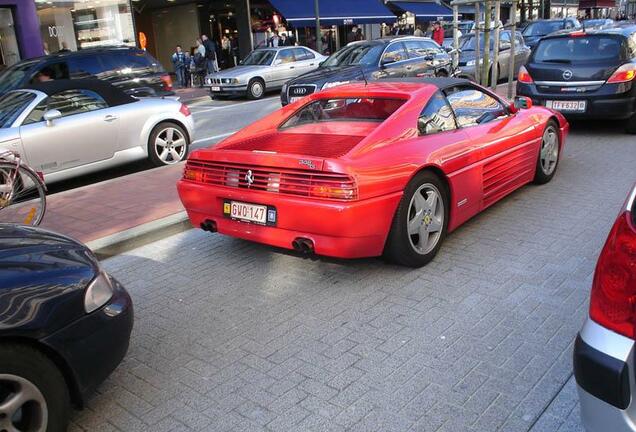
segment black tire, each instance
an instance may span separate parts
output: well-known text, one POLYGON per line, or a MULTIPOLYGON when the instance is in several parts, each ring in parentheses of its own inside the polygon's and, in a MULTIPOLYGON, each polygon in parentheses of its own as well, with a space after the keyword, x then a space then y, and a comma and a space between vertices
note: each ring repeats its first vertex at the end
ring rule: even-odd
MULTIPOLYGON (((162 122, 154 127, 150 135, 148 142, 148 159, 153 165, 158 167, 175 164, 183 160, 187 157, 189 149, 190 139, 186 131, 178 124, 171 122, 162 122), (156 143, 158 137, 167 137, 164 133, 171 129, 173 130, 173 138, 174 136, 174 131, 181 135, 185 143, 185 145, 173 146, 177 156, 169 155, 170 156, 169 160, 162 160, 159 148, 156 143)), ((175 139, 171 142, 166 142, 170 145, 180 141, 175 139)))
POLYGON ((561 145, 558 124, 553 120, 549 120, 542 135, 542 139, 536 164, 535 172, 535 176, 532 183, 539 184, 544 184, 549 182, 554 176, 558 167, 561 145), (555 134, 556 140, 556 160, 551 166, 551 170, 546 170, 543 158, 543 149, 546 144, 545 141, 546 135, 550 130, 555 134))
POLYGON ((394 216, 384 252, 384 257, 389 261, 401 265, 411 267, 421 267, 427 264, 435 257, 445 238, 447 231, 449 212, 449 193, 446 184, 433 172, 425 170, 417 174, 408 184, 394 216), (426 185, 433 185, 439 191, 441 200, 443 204, 443 219, 437 240, 433 248, 429 251, 417 251, 413 243, 413 235, 408 234, 408 226, 411 210, 411 203, 416 192, 426 185))
POLYGON ((626 129, 626 133, 631 134, 636 134, 636 113, 634 113, 627 121, 626 129))
MULTIPOLYGON (((27 346, 16 344, 1 344, 0 349, 0 377, 4 377, 0 382, 0 404, 10 396, 12 380, 17 378, 25 380, 37 388, 44 400, 44 405, 36 402, 29 402, 22 405, 23 420, 37 424, 39 410, 43 408, 47 411, 46 432, 66 432, 69 421, 70 407, 70 397, 67 384, 61 372, 51 360, 39 351, 27 346)), ((20 425, 19 430, 32 430, 24 425, 20 425)), ((2 424, 0 418, 0 429, 2 424)))
POLYGON ((247 97, 252 100, 260 99, 264 96, 266 89, 265 83, 262 79, 258 78, 253 78, 248 82, 247 93, 247 97), (259 92, 259 85, 261 90, 259 92))

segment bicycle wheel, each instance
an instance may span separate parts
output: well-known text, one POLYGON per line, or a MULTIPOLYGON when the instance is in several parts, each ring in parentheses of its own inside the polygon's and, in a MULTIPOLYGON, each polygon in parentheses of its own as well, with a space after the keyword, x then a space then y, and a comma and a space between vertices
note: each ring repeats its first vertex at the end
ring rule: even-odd
POLYGON ((16 164, 11 162, 0 162, 0 223, 9 223, 38 226, 42 220, 46 209, 46 202, 45 189, 42 181, 38 176, 21 166, 18 168, 16 164), (16 168, 19 174, 14 178, 16 168))

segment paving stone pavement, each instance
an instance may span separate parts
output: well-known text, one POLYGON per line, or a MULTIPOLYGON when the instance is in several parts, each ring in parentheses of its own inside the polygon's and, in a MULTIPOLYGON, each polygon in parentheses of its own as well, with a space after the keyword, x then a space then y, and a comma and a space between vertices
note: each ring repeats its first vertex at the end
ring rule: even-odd
POLYGON ((334 261, 304 259, 272 248, 192 230, 108 260, 103 265, 130 290, 137 310, 129 355, 89 402, 87 408, 74 414, 71 431, 454 431, 580 431, 575 385, 571 376, 571 353, 574 337, 587 313, 589 289, 597 255, 635 177, 636 139, 623 134, 615 125, 576 125, 554 181, 542 187, 527 186, 477 217, 448 237, 437 258, 425 268, 414 270, 387 265, 379 260, 334 261))

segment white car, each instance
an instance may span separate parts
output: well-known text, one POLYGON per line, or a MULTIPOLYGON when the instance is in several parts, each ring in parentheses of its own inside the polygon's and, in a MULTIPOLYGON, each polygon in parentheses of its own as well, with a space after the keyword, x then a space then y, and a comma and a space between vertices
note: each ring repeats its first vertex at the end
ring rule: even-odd
POLYGON ((9 150, 19 153, 29 166, 43 173, 47 184, 137 160, 148 158, 156 166, 175 164, 185 159, 194 131, 194 121, 187 106, 173 99, 151 98, 134 98, 118 88, 100 80, 56 80, 33 85, 27 88, 12 91, 0 97, 0 150, 9 150))

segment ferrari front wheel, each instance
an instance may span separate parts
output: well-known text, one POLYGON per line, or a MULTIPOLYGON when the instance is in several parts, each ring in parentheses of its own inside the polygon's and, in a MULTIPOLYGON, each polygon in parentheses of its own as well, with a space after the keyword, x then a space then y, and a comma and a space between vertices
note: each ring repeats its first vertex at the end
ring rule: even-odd
POLYGON ((447 186, 435 174, 429 171, 422 171, 415 176, 407 186, 394 217, 385 248, 385 257, 392 262, 409 267, 422 267, 432 260, 438 251, 446 235, 449 211, 447 186))

